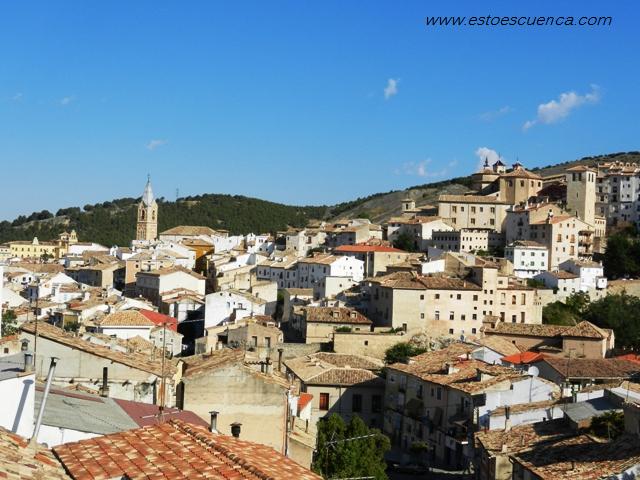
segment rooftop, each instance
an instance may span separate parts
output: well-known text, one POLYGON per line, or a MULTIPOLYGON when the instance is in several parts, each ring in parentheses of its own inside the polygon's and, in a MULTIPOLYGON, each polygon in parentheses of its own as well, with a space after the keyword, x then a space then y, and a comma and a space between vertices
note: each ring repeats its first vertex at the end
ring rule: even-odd
POLYGON ((29 441, 1 427, 0 428, 0 478, 8 480, 47 480, 66 479, 70 478, 58 461, 49 450, 43 447, 39 446, 32 448, 28 446, 29 441))
MULTIPOLYGON (((104 358, 123 365, 150 373, 157 376, 162 376, 162 365, 161 358, 154 360, 149 359, 147 355, 136 352, 125 353, 120 351, 114 350, 102 345, 95 344, 66 332, 61 329, 49 324, 45 322, 38 322, 38 336, 66 346, 70 348, 80 350, 98 357, 104 358)), ((31 334, 35 333, 35 322, 23 323, 20 328, 24 332, 31 334)), ((165 367, 164 369, 165 375, 175 375, 176 369, 174 362, 165 362, 165 367)))
POLYGON ((357 244, 355 245, 344 245, 337 247, 334 251, 338 253, 374 253, 378 252, 389 253, 407 253, 402 250, 389 246, 379 245, 375 245, 357 244))
POLYGON ((198 236, 202 235, 207 236, 211 236, 216 234, 216 231, 209 227, 203 226, 177 226, 159 233, 159 235, 175 235, 194 236, 198 236))
POLYGON ((566 378, 579 379, 620 379, 629 378, 640 373, 640 365, 636 362, 612 358, 594 359, 545 357, 544 361, 561 375, 566 378))
POLYGON ((494 196, 468 195, 440 195, 438 199, 438 203, 465 203, 488 204, 492 204, 507 205, 507 202, 498 198, 494 196))
POLYGON ((374 371, 382 370, 383 364, 379 360, 357 355, 339 354, 318 352, 320 353, 313 354, 285 361, 286 367, 305 383, 312 385, 335 385, 348 386, 363 383, 382 386, 385 382, 374 371))
POLYGON ((600 442, 586 435, 580 435, 546 443, 541 447, 523 451, 514 456, 515 461, 542 479, 596 480, 618 474, 640 463, 640 443, 637 437, 624 436, 613 442, 600 442))
POLYGON ((304 307, 306 322, 323 323, 352 324, 371 325, 372 321, 357 311, 353 309, 345 307, 304 307))
POLYGON ((206 429, 178 420, 172 420, 168 422, 58 446, 52 450, 74 479, 102 480, 124 477, 132 479, 200 479, 223 480, 233 479, 258 480, 288 480, 294 478, 302 480, 320 480, 320 477, 269 447, 210 432, 206 429))
POLYGON ((414 272, 402 271, 399 271, 378 277, 373 277, 367 280, 373 283, 378 284, 383 287, 402 289, 429 290, 427 289, 440 290, 481 290, 481 287, 471 282, 462 279, 451 277, 437 277, 423 276, 419 275, 414 272))
POLYGON ((533 424, 521 425, 514 427, 510 430, 494 430, 480 431, 475 434, 476 442, 489 452, 495 455, 498 455, 503 452, 512 454, 524 450, 529 449, 537 445, 566 437, 572 434, 567 432, 567 425, 565 419, 557 419, 533 424))
POLYGON ((146 327, 151 328, 155 326, 155 323, 150 320, 140 312, 136 310, 124 310, 108 314, 98 322, 101 327, 146 327))

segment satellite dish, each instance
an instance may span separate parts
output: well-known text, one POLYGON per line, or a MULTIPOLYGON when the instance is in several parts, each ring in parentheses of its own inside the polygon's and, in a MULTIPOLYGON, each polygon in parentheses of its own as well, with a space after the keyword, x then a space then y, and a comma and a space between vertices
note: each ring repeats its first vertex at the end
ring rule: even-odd
POLYGON ((534 377, 540 376, 539 375, 539 368, 535 366, 530 366, 527 371, 528 374, 534 377))

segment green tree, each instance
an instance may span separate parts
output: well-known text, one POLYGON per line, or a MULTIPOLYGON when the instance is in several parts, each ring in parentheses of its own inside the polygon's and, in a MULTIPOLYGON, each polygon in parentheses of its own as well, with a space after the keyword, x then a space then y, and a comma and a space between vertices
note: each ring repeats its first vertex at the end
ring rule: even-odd
POLYGON ((615 439, 624 433, 625 429, 624 424, 624 413, 622 412, 611 411, 599 416, 593 418, 590 426, 587 432, 602 438, 606 438, 610 440, 615 439))
POLYGON ((393 247, 409 252, 414 252, 418 251, 418 247, 416 242, 414 238, 409 232, 403 232, 398 235, 397 239, 393 243, 393 247))
POLYGON ((602 328, 608 328, 614 330, 617 347, 636 348, 640 347, 640 298, 635 296, 629 295, 624 291, 618 294, 610 294, 603 298, 590 303, 584 314, 584 319, 602 328))
POLYGON ((567 298, 565 302, 566 306, 576 315, 583 315, 587 310, 589 306, 590 300, 588 293, 584 292, 576 292, 567 298))
POLYGON ((399 343, 388 348, 385 352, 385 361, 387 364, 400 363, 398 362, 406 363, 410 357, 412 357, 427 352, 427 348, 415 345, 407 342, 399 343))
POLYGON ((640 243, 637 238, 630 231, 626 230, 612 235, 607 239, 607 245, 603 260, 604 272, 607 277, 612 279, 621 278, 627 276, 636 277, 640 275, 640 243))
POLYGON ((15 334, 18 330, 17 323, 17 317, 14 311, 9 309, 10 310, 3 311, 2 318, 2 335, 7 336, 15 334))
POLYGON ((311 468, 326 479, 371 477, 377 480, 386 480, 387 476, 385 472, 386 466, 384 455, 390 448, 390 440, 378 430, 368 428, 361 418, 355 414, 347 424, 338 414, 332 414, 318 422, 317 452, 311 468))

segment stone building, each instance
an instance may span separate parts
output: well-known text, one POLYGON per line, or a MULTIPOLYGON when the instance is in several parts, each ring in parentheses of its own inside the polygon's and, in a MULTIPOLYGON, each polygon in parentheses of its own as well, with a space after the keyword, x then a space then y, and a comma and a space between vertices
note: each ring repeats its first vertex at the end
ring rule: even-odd
POLYGON ((158 212, 158 206, 154 196, 150 180, 150 178, 148 178, 141 200, 138 206, 137 215, 136 236, 136 240, 141 241, 151 241, 156 240, 157 236, 158 212))

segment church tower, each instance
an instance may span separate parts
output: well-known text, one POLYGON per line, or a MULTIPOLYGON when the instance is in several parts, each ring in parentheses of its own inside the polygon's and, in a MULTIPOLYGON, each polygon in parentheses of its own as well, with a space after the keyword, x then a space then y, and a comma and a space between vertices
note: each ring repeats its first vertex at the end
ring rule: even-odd
POLYGON ((596 186, 597 174, 596 170, 583 166, 579 166, 570 168, 566 171, 566 182, 567 186, 566 203, 566 209, 589 225, 594 226, 595 221, 596 186))
POLYGON ((156 239, 157 235, 157 226, 158 206, 153 194, 150 178, 148 178, 141 200, 138 206, 136 236, 136 240, 145 241, 152 241, 156 239))

